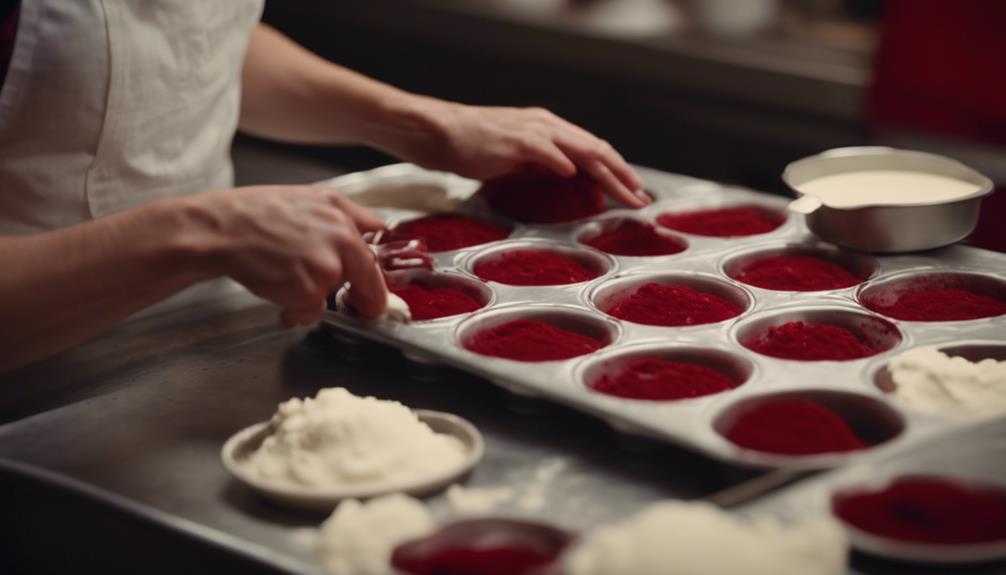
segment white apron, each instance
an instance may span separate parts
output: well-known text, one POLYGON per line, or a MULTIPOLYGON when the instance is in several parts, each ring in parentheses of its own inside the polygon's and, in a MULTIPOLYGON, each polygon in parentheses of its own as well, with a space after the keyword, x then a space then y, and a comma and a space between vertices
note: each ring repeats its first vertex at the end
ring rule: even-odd
POLYGON ((261 16, 263 0, 23 0, 15 45, 7 77, 0 94, 0 234, 20 234, 47 231, 115 213, 158 198, 196 193, 232 185, 231 142, 238 123, 241 69, 250 33, 261 16))

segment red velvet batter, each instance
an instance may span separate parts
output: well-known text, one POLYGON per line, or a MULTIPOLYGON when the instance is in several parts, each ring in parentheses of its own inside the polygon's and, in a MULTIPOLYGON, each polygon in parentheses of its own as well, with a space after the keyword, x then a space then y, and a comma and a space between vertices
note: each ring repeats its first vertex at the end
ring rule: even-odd
POLYGON ((786 455, 805 455, 851 451, 866 448, 865 444, 838 415, 819 403, 803 399, 778 399, 764 402, 740 413, 726 431, 726 437, 735 444, 753 450, 786 455))
POLYGON ((665 326, 684 326, 720 322, 743 313, 743 309, 729 301, 684 285, 668 285, 651 282, 645 284, 629 295, 618 300, 605 311, 615 317, 636 323, 665 326))
POLYGON ((538 362, 567 359, 593 352, 603 347, 605 343, 586 335, 560 328, 550 324, 534 320, 518 319, 477 333, 463 345, 469 350, 482 355, 497 357, 527 362, 538 362))
POLYGON ((860 491, 837 494, 833 500, 833 512, 842 520, 868 533, 911 542, 949 545, 999 542, 1006 541, 1006 489, 995 486, 964 485, 949 479, 932 476, 906 476, 898 479, 885 488, 877 491, 860 491))
POLYGON ((602 213, 607 209, 603 190, 597 182, 588 176, 579 173, 572 178, 562 178, 550 172, 538 171, 526 171, 501 177, 485 182, 479 192, 493 211, 518 221, 532 223, 558 223, 576 220, 602 213))
POLYGON ((737 280, 758 287, 775 290, 798 291, 812 291, 840 289, 859 284, 862 280, 841 266, 823 258, 807 256, 775 256, 760 258, 749 262, 731 276, 737 280))
POLYGON ((783 215, 776 213, 771 214, 760 208, 749 206, 676 213, 666 213, 659 216, 656 221, 665 227, 696 235, 721 237, 736 236, 744 236, 767 233, 779 227, 786 220, 783 215))
POLYGON ((585 240, 582 243, 611 254, 623 256, 656 256, 674 254, 682 251, 687 248, 681 241, 658 233, 651 224, 631 219, 625 219, 616 227, 585 240))
POLYGON ((455 214, 438 214, 407 221, 400 223, 387 234, 385 241, 396 241, 412 239, 422 240, 431 252, 440 252, 454 250, 504 239, 509 236, 509 231, 502 227, 486 221, 455 214))
POLYGON ((910 321, 958 321, 992 317, 1006 314, 1006 301, 960 289, 921 289, 902 294, 892 305, 882 305, 872 299, 862 302, 867 308, 892 318, 910 321))
POLYGON ((476 311, 484 306, 464 290, 450 287, 431 287, 419 284, 408 284, 403 286, 388 288, 391 292, 403 299, 409 306, 411 316, 413 320, 428 320, 476 311))
POLYGON ((831 360, 852 360, 872 356, 882 351, 871 347, 849 330, 829 324, 809 324, 802 322, 789 322, 778 326, 771 327, 757 338, 743 343, 748 348, 765 355, 786 359, 810 361, 831 360))
POLYGON ((556 557, 538 550, 525 547, 502 545, 497 545, 482 547, 456 547, 437 549, 423 557, 409 557, 393 556, 392 565, 405 573, 417 575, 523 575, 554 561, 556 557))
POLYGON ((591 386, 597 392, 625 398, 658 401, 676 400, 703 396, 723 392, 735 387, 736 383, 732 378, 716 370, 697 364, 674 361, 654 357, 636 359, 629 362, 621 371, 614 375, 604 375, 591 386))
POLYGON ((594 279, 598 275, 573 258, 554 252, 527 249, 510 251, 495 257, 481 261, 474 267, 474 271, 481 279, 512 285, 532 286, 539 285, 558 285, 576 283, 594 279))

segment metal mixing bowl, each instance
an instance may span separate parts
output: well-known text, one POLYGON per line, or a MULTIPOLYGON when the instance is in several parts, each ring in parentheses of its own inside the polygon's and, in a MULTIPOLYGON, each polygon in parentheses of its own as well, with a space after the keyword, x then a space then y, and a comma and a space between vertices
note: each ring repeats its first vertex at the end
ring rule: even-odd
POLYGON ((948 245, 967 237, 976 227, 982 197, 989 195, 993 189, 993 182, 987 177, 958 161, 936 154, 883 147, 848 147, 829 150, 791 163, 784 170, 783 179, 799 198, 789 205, 791 211, 804 214, 810 230, 825 241, 863 251, 886 253, 926 250, 948 245), (799 189, 803 184, 823 176, 870 170, 900 170, 944 176, 975 184, 980 188, 971 195, 949 201, 908 205, 866 205, 848 208, 838 208, 825 205, 815 197, 802 194, 799 189))

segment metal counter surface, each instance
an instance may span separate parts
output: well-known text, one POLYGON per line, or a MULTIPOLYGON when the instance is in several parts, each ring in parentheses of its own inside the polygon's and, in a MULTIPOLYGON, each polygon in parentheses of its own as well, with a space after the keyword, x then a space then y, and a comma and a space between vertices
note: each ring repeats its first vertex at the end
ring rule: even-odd
MULTIPOLYGON (((87 398, 0 426, 0 459, 24 464, 98 488, 141 515, 292 572, 314 572, 313 552, 298 541, 297 528, 317 525, 324 517, 290 512, 268 504, 231 479, 218 459, 224 439, 243 427, 268 418, 278 402, 293 396, 312 395, 323 386, 344 386, 355 393, 397 399, 413 407, 444 410, 466 417, 478 426, 487 440, 487 457, 466 482, 470 486, 512 485, 519 492, 512 510, 580 529, 622 516, 655 499, 667 497, 696 498, 752 477, 752 473, 724 466, 690 452, 623 438, 601 423, 561 408, 508 396, 487 383, 453 371, 425 368, 406 362, 396 351, 375 346, 341 345, 322 332, 279 329, 276 310, 240 292, 201 310, 184 310, 138 321, 54 361, 10 377, 4 387, 44 385, 46 378, 62 378, 51 393, 87 398)), ((431 503, 442 512, 445 498, 438 496, 431 503)))

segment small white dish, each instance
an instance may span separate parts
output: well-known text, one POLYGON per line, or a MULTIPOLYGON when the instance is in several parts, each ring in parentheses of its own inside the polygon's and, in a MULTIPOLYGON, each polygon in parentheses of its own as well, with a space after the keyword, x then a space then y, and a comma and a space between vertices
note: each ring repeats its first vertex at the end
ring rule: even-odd
POLYGON ((483 437, 475 426, 461 417, 444 412, 429 410, 415 410, 416 415, 435 432, 456 437, 462 444, 466 452, 464 460, 456 467, 444 469, 439 473, 423 480, 401 483, 384 483, 367 486, 344 487, 329 489, 318 489, 285 484, 276 484, 262 479, 249 472, 245 462, 271 432, 269 422, 262 422, 243 429, 229 438, 222 448, 221 458, 224 465, 234 478, 269 499, 284 506, 314 511, 331 511, 341 500, 370 498, 393 492, 400 492, 416 496, 428 495, 442 490, 473 469, 484 456, 485 449, 483 437))

